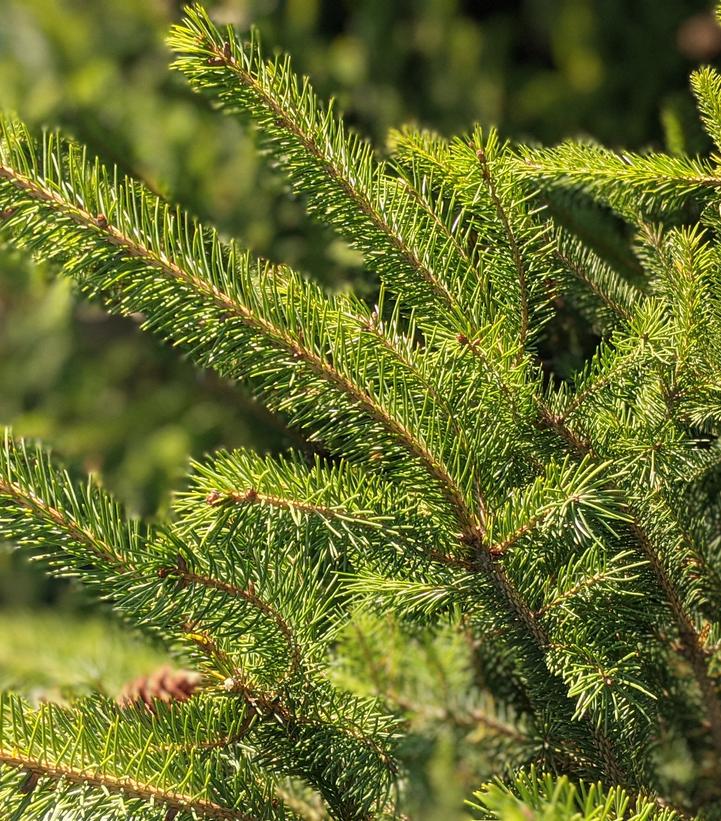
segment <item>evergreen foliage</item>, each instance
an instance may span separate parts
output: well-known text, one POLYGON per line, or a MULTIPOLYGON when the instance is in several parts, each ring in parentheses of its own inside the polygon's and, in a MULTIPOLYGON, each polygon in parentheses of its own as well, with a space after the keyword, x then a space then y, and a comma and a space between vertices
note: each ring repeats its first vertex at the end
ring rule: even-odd
MULTIPOLYGON (((314 456, 221 452, 200 462, 167 521, 149 525, 130 518, 95 479, 76 482, 45 449, 5 434, 0 460, 0 535, 43 561, 52 573, 77 577, 137 628, 151 634, 203 674, 203 690, 181 704, 121 707, 100 696, 36 709, 9 693, 0 700, 0 797, 10 818, 361 818, 398 816, 412 806, 419 786, 412 740, 450 725, 467 744, 468 726, 479 727, 486 754, 473 777, 492 780, 477 795, 486 817, 658 818, 721 815, 719 469, 721 290, 718 159, 613 152, 590 143, 567 143, 552 149, 518 148, 481 129, 451 140, 410 128, 393 133, 387 162, 322 103, 285 58, 265 59, 257 37, 218 30, 199 6, 169 35, 179 70, 218 106, 252 121, 269 156, 314 216, 352 243, 382 282, 374 306, 349 293, 328 294, 287 266, 259 259, 53 132, 36 141, 24 125, 6 117, 0 136, 0 214, 10 241, 49 262, 112 312, 142 315, 144 325, 201 365, 240 383, 307 438, 314 456), (566 306, 584 316, 600 336, 597 351, 574 377, 563 381, 543 367, 543 350, 566 306), (436 698, 419 673, 391 671, 384 654, 397 650, 439 658, 445 688, 436 698), (590 243, 576 226, 584 220, 610 241, 590 243), (679 760, 687 762, 684 780, 673 774, 679 760)), ((711 137, 721 134, 721 79, 709 68, 692 80, 711 137)))

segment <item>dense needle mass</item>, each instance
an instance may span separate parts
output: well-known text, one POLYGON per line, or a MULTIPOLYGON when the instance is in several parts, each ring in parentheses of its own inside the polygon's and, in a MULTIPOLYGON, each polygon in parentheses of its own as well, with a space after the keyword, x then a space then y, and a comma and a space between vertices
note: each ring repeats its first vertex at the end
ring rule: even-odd
MULTIPOLYGON (((388 818, 403 812, 419 783, 412 768, 419 727, 450 727, 466 744, 470 727, 481 733, 485 759, 472 765, 488 784, 475 795, 480 813, 503 818, 519 808, 571 817, 648 819, 720 810, 721 759, 719 490, 721 402, 721 268, 717 242, 721 181, 716 159, 618 153, 584 142, 543 149, 514 146, 479 128, 451 140, 409 127, 393 133, 385 162, 295 75, 287 58, 266 60, 257 39, 217 29, 198 6, 169 35, 179 70, 218 106, 253 123, 269 156, 313 214, 361 252, 382 283, 373 307, 351 294, 328 294, 288 267, 258 258, 52 132, 39 140, 8 116, 0 134, 0 219, 10 240, 53 265, 111 312, 142 315, 145 326, 202 366, 240 383, 309 440, 318 456, 219 452, 198 463, 168 522, 150 526, 135 521, 93 480, 78 483, 46 450, 6 434, 0 456, 0 536, 44 559, 51 572, 78 577, 133 624, 167 644, 203 677, 187 701, 147 708, 98 696, 70 704, 32 707, 11 693, 0 696, 0 799, 11 816, 29 819, 91 811, 105 818, 388 818), (594 355, 570 381, 548 377, 541 354, 559 313, 571 306, 602 339, 594 355), (443 701, 430 705, 390 662, 383 642, 442 658, 443 701), (568 214, 581 205, 604 230, 599 248, 576 235, 568 214), (669 774, 680 744, 690 774, 683 788, 669 774), (633 259, 634 278, 618 259, 633 259)), ((721 78, 706 68, 692 80, 711 137, 721 138, 721 78)))

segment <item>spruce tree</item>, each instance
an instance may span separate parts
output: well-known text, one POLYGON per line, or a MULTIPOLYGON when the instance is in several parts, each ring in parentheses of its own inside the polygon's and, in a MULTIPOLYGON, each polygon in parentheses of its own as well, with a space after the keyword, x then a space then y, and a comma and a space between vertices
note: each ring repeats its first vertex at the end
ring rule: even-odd
MULTIPOLYGON (((4 819, 389 818, 417 809, 424 740, 446 728, 478 781, 467 812, 489 818, 664 819, 721 816, 721 448, 721 352, 720 159, 615 152, 585 141, 548 149, 514 146, 480 127, 454 140, 411 127, 392 133, 384 161, 296 76, 286 58, 265 59, 257 37, 218 30, 198 6, 169 35, 177 69, 219 108, 251 121, 268 156, 313 214, 358 250, 380 283, 373 305, 349 293, 328 293, 286 265, 258 258, 52 131, 38 140, 17 120, 5 116, 0 141, 0 210, 4 237, 50 264, 110 311, 143 316, 144 327, 262 400, 306 438, 308 451, 270 456, 247 451, 219 452, 196 464, 167 521, 148 524, 129 517, 95 478, 76 480, 44 448, 5 433, 0 456, 0 535, 62 575, 76 577, 136 629, 156 637, 201 677, 188 699, 116 702, 100 694, 68 704, 30 705, 11 692, 0 695, 0 799, 4 819), (549 368, 549 351, 571 322, 593 330, 598 343, 594 354, 567 378, 549 368)), ((721 75, 707 67, 691 78, 703 121, 721 151, 721 75)))

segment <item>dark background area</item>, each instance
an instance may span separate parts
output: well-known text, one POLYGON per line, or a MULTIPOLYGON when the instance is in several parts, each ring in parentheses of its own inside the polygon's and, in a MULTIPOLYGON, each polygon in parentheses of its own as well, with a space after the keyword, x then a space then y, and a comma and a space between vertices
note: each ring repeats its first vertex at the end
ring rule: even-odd
MULTIPOLYGON (((721 35, 704 0, 463 0, 324 0, 230 0, 208 4, 216 19, 242 27, 257 24, 267 47, 291 52, 298 70, 310 74, 321 97, 336 96, 350 123, 374 139, 382 154, 388 128, 411 120, 449 134, 464 131, 474 122, 497 125, 506 137, 550 143, 584 133, 614 146, 696 152, 708 149, 696 120, 687 80, 690 70, 721 52, 721 35)), ((300 204, 287 196, 282 182, 258 157, 253 138, 238 122, 214 114, 169 69, 163 38, 168 26, 181 15, 182 4, 160 0, 3 0, 0 33, 0 105, 38 126, 60 126, 103 157, 262 254, 291 263, 332 287, 372 291, 372 277, 341 241, 306 220, 300 204)), ((100 308, 76 299, 70 286, 3 245, 0 238, 0 423, 12 425, 17 434, 44 439, 77 469, 94 471, 134 512, 155 517, 167 508, 171 490, 181 486, 187 459, 221 446, 287 447, 292 440, 285 429, 234 388, 194 369, 127 320, 107 317, 100 308)), ((52 582, 8 553, 0 553, 0 607, 79 603, 66 585, 52 582)))

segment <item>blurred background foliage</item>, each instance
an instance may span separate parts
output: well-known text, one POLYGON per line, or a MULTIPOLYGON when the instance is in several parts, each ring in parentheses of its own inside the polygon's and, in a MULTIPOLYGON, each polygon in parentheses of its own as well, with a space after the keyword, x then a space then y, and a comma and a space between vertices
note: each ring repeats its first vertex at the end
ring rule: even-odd
MULTIPOLYGON (((495 124, 508 137, 549 142, 584 133, 612 145, 698 151, 708 148, 697 124, 686 78, 692 68, 721 54, 721 33, 710 12, 711 0, 262 0, 221 0, 207 3, 218 21, 259 26, 267 45, 291 52, 300 71, 310 74, 321 96, 336 96, 349 121, 382 148, 388 128, 412 120, 449 134, 465 130, 472 123, 495 124)), ((163 35, 182 12, 182 2, 159 0, 2 0, 0 23, 0 108, 14 111, 38 127, 59 125, 100 155, 262 254, 291 263, 334 288, 353 287, 368 295, 374 291, 373 277, 343 243, 305 220, 301 205, 287 196, 283 183, 256 152, 253 136, 232 119, 215 116, 169 69, 163 35)), ((77 469, 94 471, 134 512, 154 517, 166 510, 171 491, 180 485, 187 460, 222 445, 277 449, 293 443, 293 435, 240 392, 207 373, 200 373, 141 331, 133 321, 107 317, 100 308, 76 299, 69 286, 2 245, 0 234, 0 424, 11 424, 18 434, 44 439, 77 469)), ((61 693, 103 683, 107 689, 153 665, 160 656, 151 648, 139 649, 115 631, 68 585, 52 582, 8 552, 0 553, 0 683, 61 693), (51 607, 30 617, 25 609, 51 607)), ((454 795, 437 799, 439 819, 467 788, 449 780, 460 754, 453 736, 441 738, 425 777, 454 795)), ((411 684, 431 694, 433 685, 411 684)))

